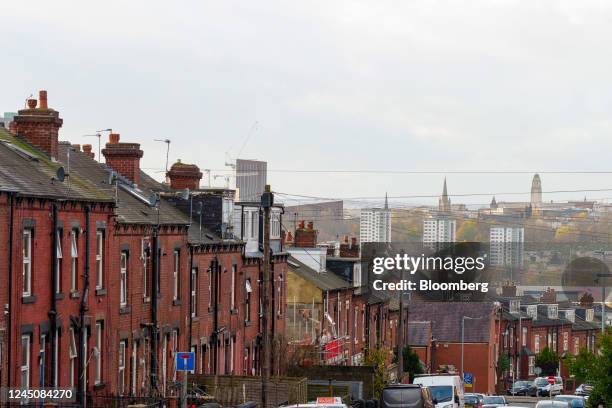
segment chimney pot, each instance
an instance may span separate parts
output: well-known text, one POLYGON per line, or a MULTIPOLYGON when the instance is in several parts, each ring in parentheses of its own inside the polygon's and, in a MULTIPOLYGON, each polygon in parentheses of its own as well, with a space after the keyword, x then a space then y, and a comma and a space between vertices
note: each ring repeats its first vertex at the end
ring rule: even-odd
POLYGON ((309 230, 312 230, 313 228, 313 222, 311 221, 309 221, 307 225, 309 230))
POLYGON ((35 109, 37 105, 37 100, 35 99, 28 99, 27 102, 28 108, 31 109, 35 109))
POLYGON ((72 144, 72 149, 73 147, 76 151, 80 151, 81 149, 81 145, 79 144, 72 144))
POLYGON ((114 144, 119 143, 120 139, 120 134, 118 133, 110 133, 109 136, 109 142, 110 144, 114 144))
POLYGON ((300 220, 298 224, 298 228, 300 229, 304 229, 305 227, 305 222, 304 220, 300 220))
POLYGON ((39 93, 40 109, 48 109, 47 95, 47 91, 45 90, 40 90, 39 93))
POLYGON ((351 244, 352 246, 356 246, 357 242, 357 238, 356 237, 352 237, 351 240, 351 244))
POLYGON ((88 153, 92 151, 92 145, 90 144, 84 144, 83 147, 82 146, 84 152, 88 153))

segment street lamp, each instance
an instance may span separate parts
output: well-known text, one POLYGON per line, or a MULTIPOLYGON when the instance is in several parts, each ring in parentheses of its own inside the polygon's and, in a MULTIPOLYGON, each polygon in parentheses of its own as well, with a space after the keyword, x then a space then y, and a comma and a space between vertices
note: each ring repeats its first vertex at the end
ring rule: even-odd
POLYGON ((461 341, 461 368, 462 380, 464 376, 464 341, 465 321, 466 319, 471 320, 477 320, 485 318, 483 317, 485 316, 477 317, 462 316, 461 341))

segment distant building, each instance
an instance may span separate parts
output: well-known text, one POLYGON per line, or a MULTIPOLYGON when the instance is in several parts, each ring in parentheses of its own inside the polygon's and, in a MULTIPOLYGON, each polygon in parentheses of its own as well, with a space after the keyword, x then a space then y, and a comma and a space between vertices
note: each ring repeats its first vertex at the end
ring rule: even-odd
POLYGON ((535 174, 532 180, 531 193, 531 204, 532 208, 541 208, 542 204, 542 189, 541 180, 539 174, 535 174))
POLYGON ((448 195, 446 177, 444 180, 442 196, 439 199, 438 212, 423 221, 423 243, 432 248, 439 243, 448 243, 456 241, 456 220, 450 216, 452 210, 451 201, 448 195))
POLYGON ((423 243, 429 244, 456 242, 456 220, 438 215, 428 218, 423 221, 423 243))
POLYGON ((365 208, 361 210, 360 217, 360 243, 375 242, 391 242, 391 212, 388 206, 388 200, 386 195, 385 200, 384 208, 365 208))
POLYGON ((343 201, 338 201, 332 201, 294 205, 289 205, 285 207, 285 213, 286 227, 295 229, 299 220, 311 220, 317 223, 319 234, 318 238, 320 242, 327 241, 337 240, 344 235, 355 235, 358 227, 356 220, 350 217, 345 218, 344 215, 343 201))
POLYGON ((247 202, 259 202, 263 192, 267 183, 267 162, 252 160, 237 159, 236 162, 235 174, 236 178, 236 187, 240 201, 247 202))
POLYGON ((521 226, 491 226, 490 231, 490 264, 494 266, 510 266, 521 267, 523 264, 524 240, 524 228, 521 226))
POLYGON ((451 201, 448 195, 446 178, 445 177, 443 187, 443 191, 442 195, 439 199, 439 211, 447 213, 451 212, 451 201))

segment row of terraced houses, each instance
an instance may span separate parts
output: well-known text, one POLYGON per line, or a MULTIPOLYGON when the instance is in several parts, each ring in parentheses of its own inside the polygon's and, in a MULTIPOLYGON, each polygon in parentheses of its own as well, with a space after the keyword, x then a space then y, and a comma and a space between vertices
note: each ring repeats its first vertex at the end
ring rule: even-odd
MULTIPOLYGON (((233 189, 198 189, 202 174, 196 166, 176 162, 167 173, 168 183, 158 183, 140 169, 141 145, 120 139, 120 135, 112 132, 102 152, 106 164, 96 161, 90 145, 80 146, 57 140, 63 121, 58 112, 48 106, 46 90, 40 92, 39 99, 28 99, 28 107, 19 111, 7 128, 0 128, 0 301, 5 310, 0 316, 0 384, 25 387, 72 387, 77 390, 87 390, 87 395, 166 395, 177 380, 173 356, 178 351, 195 351, 197 373, 255 375, 259 373, 262 325, 260 299, 262 284, 262 226, 259 203, 235 201, 233 189)), ((285 280, 287 255, 282 251, 280 236, 281 206, 272 207, 271 249, 272 274, 269 284, 274 313, 268 324, 275 348, 283 343, 285 318, 285 280)), ((273 372, 281 368, 278 361, 273 372)))

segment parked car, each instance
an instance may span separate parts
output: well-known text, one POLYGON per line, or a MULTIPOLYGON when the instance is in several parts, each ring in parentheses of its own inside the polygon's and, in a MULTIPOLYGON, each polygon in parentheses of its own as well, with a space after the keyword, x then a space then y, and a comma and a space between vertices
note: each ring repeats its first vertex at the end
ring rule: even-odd
POLYGON ((414 378, 413 383, 427 387, 430 391, 437 408, 464 408, 464 386, 460 376, 456 375, 420 375, 414 378))
POLYGON ((589 396, 592 391, 593 387, 590 383, 585 383, 578 386, 575 391, 575 394, 581 396, 589 396))
POLYGON ((548 377, 539 377, 534 380, 534 384, 537 389, 537 396, 552 396, 561 394, 563 389, 561 377, 555 377, 555 383, 551 385, 548 381, 548 377))
POLYGON ((507 390, 508 395, 522 395, 526 396, 529 395, 534 396, 536 395, 537 387, 535 386, 533 381, 517 380, 519 381, 515 381, 511 388, 507 390))
POLYGON ((380 408, 435 408, 435 402, 429 389, 420 385, 412 384, 395 384, 384 387, 381 394, 380 408))
POLYGON ((585 398, 581 396, 571 395, 559 395, 554 397, 553 401, 562 401, 569 402, 571 408, 585 408, 586 406, 586 402, 585 398))
POLYGON ((484 399, 483 404, 483 408, 491 408, 504 407, 508 405, 505 397, 503 396, 498 396, 494 395, 492 396, 485 396, 484 399))
POLYGON ((482 408, 484 398, 484 394, 476 393, 468 393, 464 394, 464 403, 466 408, 482 408))
POLYGON ((563 401, 545 400, 541 400, 536 404, 535 408, 570 408, 569 403, 563 401))

